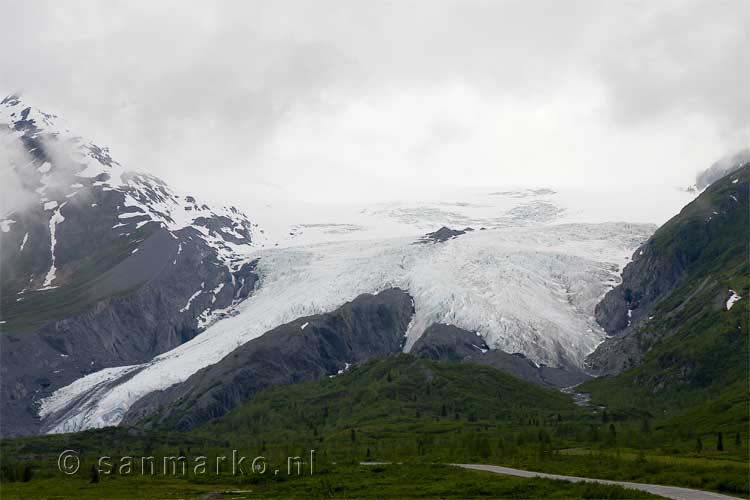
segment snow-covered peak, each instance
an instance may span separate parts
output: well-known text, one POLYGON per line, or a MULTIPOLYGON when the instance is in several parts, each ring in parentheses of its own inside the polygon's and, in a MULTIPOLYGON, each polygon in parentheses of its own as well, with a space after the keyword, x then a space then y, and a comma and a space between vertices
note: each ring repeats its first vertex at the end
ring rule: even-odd
MULTIPOLYGON (((152 175, 130 171, 113 158, 108 148, 94 143, 72 133, 58 116, 45 112, 27 104, 19 96, 13 95, 0 100, 0 143, 9 156, 9 161, 23 187, 36 202, 13 208, 17 210, 37 207, 46 211, 85 196, 94 202, 86 205, 90 211, 104 210, 104 205, 98 201, 108 192, 118 195, 118 203, 108 205, 121 221, 114 228, 135 224, 135 230, 153 221, 172 232, 191 228, 217 252, 221 260, 228 264, 241 260, 240 256, 247 253, 263 233, 236 207, 210 206, 198 200, 193 196, 176 193, 162 180, 152 175)), ((3 215, 3 222, 13 220, 13 211, 3 215)))
MULTIPOLYGON (((95 180, 110 187, 123 185, 122 176, 125 172, 122 166, 111 157, 109 150, 72 133, 59 116, 45 112, 27 104, 18 95, 11 95, 0 101, 0 128, 2 132, 3 146, 14 149, 16 153, 11 161, 17 172, 33 168, 43 175, 51 176, 62 174, 95 180), (25 154, 18 154, 18 145, 22 145, 25 154)), ((39 179, 42 184, 44 179, 39 179)))
POLYGON ((21 130, 33 127, 39 130, 47 130, 58 133, 62 130, 57 124, 60 118, 56 115, 46 113, 23 102, 21 96, 17 95, 11 95, 4 98, 0 103, 0 120, 11 125, 13 128, 21 130))

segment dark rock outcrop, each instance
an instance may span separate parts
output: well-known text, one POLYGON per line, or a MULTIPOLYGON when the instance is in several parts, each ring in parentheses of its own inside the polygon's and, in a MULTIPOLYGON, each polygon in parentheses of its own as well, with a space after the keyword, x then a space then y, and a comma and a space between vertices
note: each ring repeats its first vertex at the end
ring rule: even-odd
POLYGON ((261 390, 271 386, 291 384, 337 374, 349 365, 400 351, 407 328, 414 311, 411 296, 399 289, 388 289, 376 295, 364 294, 330 313, 304 317, 278 327, 236 349, 216 364, 202 369, 180 384, 145 396, 132 407, 125 416, 123 424, 141 423, 147 426, 186 430, 223 415, 261 390))
POLYGON ((595 309, 595 316, 598 323, 610 334, 620 333, 631 325, 639 322, 642 316, 650 311, 655 301, 663 294, 672 290, 681 279, 685 271, 685 263, 681 260, 675 260, 664 256, 657 251, 653 242, 650 240, 635 252, 630 263, 623 270, 621 284, 609 291, 595 309))
POLYGON ((493 350, 481 355, 475 355, 465 358, 464 361, 474 363, 488 365, 508 373, 516 377, 541 386, 555 388, 564 388, 577 385, 587 380, 591 377, 582 371, 570 368, 552 367, 544 365, 537 365, 520 353, 510 354, 500 350, 493 350))
POLYGON ((482 337, 463 329, 450 325, 435 323, 428 327, 412 347, 410 353, 416 356, 437 360, 454 361, 459 361, 489 349, 482 337))
POLYGON ((427 328, 424 333, 415 343, 410 353, 417 356, 436 360, 453 361, 460 361, 488 365, 506 372, 516 377, 541 386, 560 388, 574 386, 590 378, 581 371, 537 365, 520 353, 510 354, 500 350, 490 350, 482 338, 475 333, 450 325, 436 323, 427 328))
MULTIPOLYGON (((3 436, 21 435, 38 432, 35 401, 83 376, 106 367, 142 363, 193 338, 200 333, 198 320, 201 313, 210 307, 214 310, 225 308, 244 299, 254 290, 257 277, 254 271, 255 262, 247 264, 235 272, 219 266, 202 264, 210 261, 208 252, 199 242, 187 240, 183 244, 177 264, 173 264, 178 243, 163 230, 158 230, 140 246, 141 250, 99 277, 88 287, 88 293, 94 296, 91 306, 61 319, 50 321, 30 331, 4 330, 0 338, 3 419, 0 427, 3 436), (186 309, 187 302, 197 289, 205 291, 193 299, 186 309), (214 295, 211 291, 222 285, 220 292, 214 295), (127 284, 127 290, 116 293, 127 284)), ((52 298, 56 302, 65 304, 64 299, 52 298)))
POLYGON ((440 243, 467 233, 473 231, 473 228, 469 227, 462 230, 456 230, 444 226, 436 231, 427 234, 418 241, 418 243, 440 243))

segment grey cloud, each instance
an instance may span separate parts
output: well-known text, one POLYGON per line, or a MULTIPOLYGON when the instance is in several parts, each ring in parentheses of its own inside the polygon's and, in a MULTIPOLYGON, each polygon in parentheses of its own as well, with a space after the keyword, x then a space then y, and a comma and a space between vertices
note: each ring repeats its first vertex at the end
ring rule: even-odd
MULTIPOLYGON (((750 7, 743 1, 656 3, 652 2, 546 1, 455 1, 415 0, 403 2, 336 1, 259 2, 3 2, 4 18, 12 20, 1 33, 0 71, 9 90, 21 89, 38 103, 63 115, 83 133, 113 146, 114 154, 133 168, 150 170, 171 180, 212 184, 205 171, 236 175, 236 179, 277 185, 293 173, 314 181, 310 168, 338 191, 346 191, 355 180, 412 168, 412 179, 421 179, 443 146, 455 149, 445 158, 460 157, 463 143, 467 162, 486 163, 487 179, 527 176, 531 170, 518 159, 529 149, 549 148, 548 165, 555 159, 589 179, 592 166, 578 167, 583 160, 599 165, 619 149, 628 148, 626 160, 649 171, 667 156, 644 156, 653 130, 640 131, 644 124, 674 134, 670 144, 689 143, 689 131, 680 128, 687 117, 699 117, 705 142, 702 149, 671 153, 689 180, 695 170, 749 138, 750 97, 741 84, 750 77, 746 51, 750 7), (452 118, 462 102, 432 117, 429 107, 441 102, 440 92, 459 86, 479 100, 469 118, 452 118), (519 134, 503 148, 492 148, 487 133, 483 143, 494 157, 479 156, 472 141, 495 125, 485 120, 505 121, 519 134), (557 105, 561 102, 575 110, 578 98, 584 111, 592 109, 577 138, 557 105), (378 121, 363 125, 361 108, 392 109, 378 121), (540 145, 540 134, 560 134, 559 146, 540 145), (512 121, 539 115, 535 126, 514 127, 512 121), (305 153, 321 136, 326 137, 328 149, 305 153), (571 141, 593 148, 590 154, 570 153, 581 148, 565 145, 571 141), (398 115, 401 109, 423 114, 421 121, 398 115), (387 150, 387 161, 403 163, 389 167, 374 163, 387 150), (413 100, 438 93, 420 109, 413 100), (369 132, 350 137, 352 127, 369 132), (583 134, 596 129, 598 137, 583 134)), ((551 174, 539 166, 541 183, 551 174)))
POLYGON ((612 29, 610 38, 597 58, 597 68, 611 94, 614 111, 618 119, 639 122, 663 113, 696 113, 705 115, 725 131, 732 132, 750 127, 750 94, 746 89, 750 76, 750 53, 747 49, 750 44, 750 10, 747 3, 691 1, 671 3, 652 2, 643 12, 611 20, 613 24, 624 25, 630 29, 612 29))

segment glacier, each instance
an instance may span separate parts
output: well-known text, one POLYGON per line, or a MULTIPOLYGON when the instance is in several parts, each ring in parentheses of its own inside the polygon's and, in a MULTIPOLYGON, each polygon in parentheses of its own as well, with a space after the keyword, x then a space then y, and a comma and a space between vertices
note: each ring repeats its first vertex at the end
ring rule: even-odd
POLYGON ((42 399, 39 410, 47 433, 60 433, 119 424, 130 405, 145 395, 183 381, 201 368, 215 363, 241 345, 282 324, 304 316, 330 311, 363 293, 376 293, 391 286, 408 290, 415 302, 415 313, 403 344, 407 352, 428 325, 437 321, 477 332, 491 348, 523 353, 539 365, 583 367, 584 358, 606 337, 593 318, 594 305, 619 279, 619 272, 635 249, 653 233, 653 224, 600 223, 594 224, 575 223, 475 230, 441 243, 417 243, 413 236, 364 240, 338 241, 298 246, 252 249, 245 258, 259 260, 260 285, 252 296, 236 306, 235 315, 216 322, 192 340, 141 365, 114 368, 88 375, 42 399))

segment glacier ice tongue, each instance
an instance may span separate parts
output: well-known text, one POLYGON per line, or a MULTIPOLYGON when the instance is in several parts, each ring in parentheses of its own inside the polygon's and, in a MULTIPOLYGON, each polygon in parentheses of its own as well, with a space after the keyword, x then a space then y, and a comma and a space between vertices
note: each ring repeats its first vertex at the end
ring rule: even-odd
POLYGON ((194 339, 139 366, 119 368, 126 374, 121 381, 108 377, 106 386, 101 385, 102 375, 99 371, 76 381, 41 401, 40 413, 49 432, 65 432, 117 424, 134 401, 149 393, 183 381, 201 368, 216 363, 234 349, 273 328, 303 316, 331 311, 362 293, 376 293, 391 286, 407 289, 414 299, 416 312, 406 336, 404 350, 408 350, 431 322, 441 322, 478 332, 491 348, 523 353, 535 362, 556 366, 582 366, 584 359, 605 337, 593 318, 594 306, 616 278, 615 270, 654 231, 651 225, 609 224, 569 224, 538 227, 512 227, 468 233, 440 244, 416 245, 413 238, 393 238, 370 241, 349 241, 255 251, 261 283, 255 294, 237 306, 238 314, 215 323, 194 339), (61 410, 75 400, 79 411, 61 415, 61 410))

